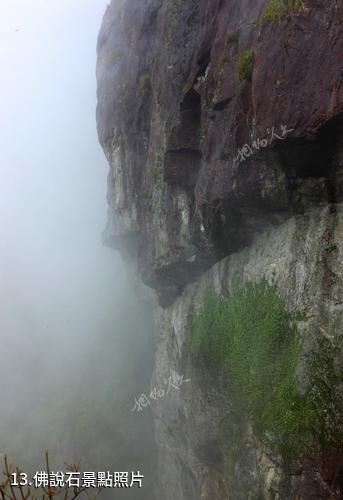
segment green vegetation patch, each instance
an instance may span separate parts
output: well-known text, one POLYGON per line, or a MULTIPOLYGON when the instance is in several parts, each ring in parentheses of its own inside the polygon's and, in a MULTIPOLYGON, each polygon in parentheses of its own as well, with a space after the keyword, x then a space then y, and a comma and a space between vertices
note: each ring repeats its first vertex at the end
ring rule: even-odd
POLYGON ((219 72, 222 72, 229 61, 230 60, 228 52, 229 52, 230 46, 232 44, 239 41, 240 34, 240 30, 236 28, 236 30, 229 32, 226 37, 225 43, 220 56, 219 59, 218 64, 219 72))
POLYGON ((140 197, 143 201, 147 201, 148 200, 150 195, 149 190, 147 186, 144 186, 141 192, 140 193, 140 197))
POLYGON ((299 7, 303 4, 301 0, 268 0, 260 18, 261 25, 263 26, 269 23, 274 24, 278 23, 283 18, 287 16, 293 8, 299 7))
POLYGON ((172 42, 175 36, 179 19, 182 4, 182 0, 169 0, 167 9, 167 17, 166 15, 167 23, 167 27, 165 33, 165 47, 167 48, 172 42))
POLYGON ((252 49, 247 49, 240 54, 236 72, 237 76, 237 77, 240 82, 250 78, 252 73, 254 61, 254 53, 252 49))
POLYGON ((238 27, 237 29, 228 33, 226 40, 226 46, 231 43, 238 41, 239 41, 240 35, 240 31, 238 27))
POLYGON ((149 74, 148 72, 144 72, 139 75, 138 86, 138 95, 141 96, 145 93, 149 85, 150 80, 149 78, 149 74))
POLYGON ((324 365, 322 360, 323 348, 321 346, 308 362, 309 370, 309 388, 305 394, 300 394, 296 370, 302 348, 301 340, 296 325, 297 318, 288 312, 275 284, 269 284, 265 278, 256 283, 248 281, 243 288, 233 284, 233 293, 228 297, 219 295, 212 289, 206 290, 201 308, 193 320, 190 339, 190 347, 197 360, 205 361, 207 366, 215 367, 226 372, 230 395, 240 409, 251 421, 257 435, 279 451, 287 461, 291 461, 303 454, 305 450, 320 442, 321 446, 331 446, 333 441, 337 442, 337 419, 343 407, 337 408, 337 395, 332 387, 337 387, 338 379, 333 364, 334 357, 329 345, 326 350, 325 369, 330 379, 323 387, 321 372, 318 376, 318 367, 324 365), (328 416, 325 410, 329 408, 332 413, 328 416))
POLYGON ((152 171, 152 182, 155 187, 159 189, 163 186, 163 178, 164 168, 163 153, 160 152, 157 157, 156 163, 152 171))
POLYGON ((109 51, 107 51, 101 61, 104 63, 107 63, 111 61, 117 61, 123 58, 123 51, 117 48, 114 48, 109 51))

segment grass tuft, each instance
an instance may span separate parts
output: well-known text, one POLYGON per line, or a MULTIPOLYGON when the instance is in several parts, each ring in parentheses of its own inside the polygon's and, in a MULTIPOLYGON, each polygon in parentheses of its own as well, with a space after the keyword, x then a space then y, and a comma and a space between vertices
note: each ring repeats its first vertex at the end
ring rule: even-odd
POLYGON ((264 26, 269 23, 276 24, 289 14, 292 9, 298 7, 302 6, 302 0, 268 0, 264 9, 261 16, 260 21, 261 25, 264 26))
POLYGON ((252 73, 254 60, 254 53, 252 49, 246 49, 245 51, 241 53, 239 59, 236 72, 238 80, 241 82, 247 79, 250 79, 252 73))

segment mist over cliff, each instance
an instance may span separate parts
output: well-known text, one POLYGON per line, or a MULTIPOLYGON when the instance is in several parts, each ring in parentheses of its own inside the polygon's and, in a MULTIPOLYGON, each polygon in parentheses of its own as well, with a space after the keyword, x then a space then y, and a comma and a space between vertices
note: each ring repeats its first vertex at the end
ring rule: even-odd
MULTIPOLYGON (((0 459, 5 453, 30 475, 42 468, 46 448, 54 470, 64 470, 69 462, 80 460, 82 471, 140 471, 144 476, 142 488, 105 488, 101 497, 138 500, 302 500, 343 498, 343 285, 343 175, 342 4, 337 1, 291 0, 13 0, 2 7, 0 56, 1 78, 0 241, 0 459)), ((0 495, 9 487, 0 481, 0 495)))
POLYGON ((1 346, 0 377, 0 454, 7 453, 14 463, 30 474, 43 467, 45 448, 49 449, 52 469, 66 470, 64 463, 81 459, 82 470, 140 470, 146 474, 152 461, 153 444, 149 409, 142 415, 131 412, 135 398, 149 386, 152 369, 152 329, 150 308, 135 296, 135 284, 125 268, 119 255, 103 245, 101 234, 105 225, 107 206, 106 195, 107 164, 97 140, 95 119, 96 89, 95 73, 96 39, 107 1, 15 1, 2 5, 0 62, 2 70, 0 101, 1 111, 0 158, 0 324, 1 346))

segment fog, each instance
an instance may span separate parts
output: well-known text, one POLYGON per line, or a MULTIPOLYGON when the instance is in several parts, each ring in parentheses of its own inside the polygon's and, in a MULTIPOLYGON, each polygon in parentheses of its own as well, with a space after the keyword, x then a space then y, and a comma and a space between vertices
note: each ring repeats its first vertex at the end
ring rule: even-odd
POLYGON ((0 453, 8 453, 17 465, 33 470, 37 468, 45 448, 49 448, 52 462, 79 459, 93 467, 120 470, 140 465, 146 443, 136 444, 135 433, 150 432, 149 417, 131 414, 130 407, 134 397, 147 390, 152 360, 149 311, 134 295, 119 254, 101 244, 101 234, 106 218, 106 181, 108 166, 97 140, 95 117, 96 95, 95 67, 97 34, 108 1, 103 0, 2 0, 0 23, 0 127, 0 324, 1 346, 0 371, 1 382, 0 431, 0 453))

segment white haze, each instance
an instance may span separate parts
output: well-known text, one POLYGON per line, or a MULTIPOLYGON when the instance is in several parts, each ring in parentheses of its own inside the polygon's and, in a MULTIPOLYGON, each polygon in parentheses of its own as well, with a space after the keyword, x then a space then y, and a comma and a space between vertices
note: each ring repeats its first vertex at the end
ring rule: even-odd
MULTIPOLYGON (((0 264, 0 453, 5 451, 14 454, 19 466, 31 459, 31 455, 25 456, 28 447, 37 457, 41 446, 58 446, 49 442, 50 428, 59 424, 45 422, 46 407, 55 407, 65 396, 71 398, 85 377, 82 389, 90 399, 98 389, 92 382, 111 378, 110 368, 102 365, 101 356, 107 345, 93 353, 97 335, 104 335, 97 329, 107 329, 108 338, 112 336, 113 316, 121 314, 125 323, 124 301, 127 305, 130 290, 120 257, 114 251, 101 246, 101 234, 106 218, 106 179, 108 166, 98 143, 95 122, 96 88, 95 74, 97 33, 107 4, 107 0, 1 0, 0 31, 0 264)), ((70 450, 59 449, 61 457, 70 450)), ((129 331, 130 323, 124 327, 129 331)))

